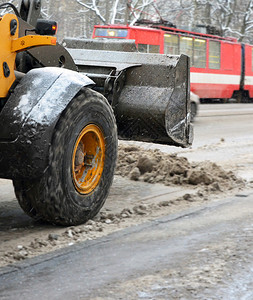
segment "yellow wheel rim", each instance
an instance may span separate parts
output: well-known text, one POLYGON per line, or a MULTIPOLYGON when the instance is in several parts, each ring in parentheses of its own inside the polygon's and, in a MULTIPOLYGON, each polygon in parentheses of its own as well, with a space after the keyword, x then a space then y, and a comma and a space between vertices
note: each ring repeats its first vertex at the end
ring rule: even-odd
POLYGON ((105 154, 105 140, 104 135, 100 128, 94 124, 90 124, 85 127, 79 135, 75 144, 73 153, 72 158, 72 175, 76 190, 82 194, 89 194, 95 189, 99 182, 101 178, 104 166, 105 154))

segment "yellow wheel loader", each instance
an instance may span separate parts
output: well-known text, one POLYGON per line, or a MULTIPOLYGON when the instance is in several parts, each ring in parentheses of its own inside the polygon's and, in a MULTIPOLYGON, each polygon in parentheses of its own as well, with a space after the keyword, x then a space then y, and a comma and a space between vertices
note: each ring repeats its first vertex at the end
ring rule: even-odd
POLYGON ((104 203, 112 183, 117 156, 117 142, 118 138, 151 142, 186 147, 192 143, 192 128, 190 123, 189 90, 189 59, 185 56, 158 55, 99 50, 67 49, 57 43, 54 36, 57 26, 55 22, 40 19, 40 1, 32 0, 20 0, 19 10, 9 3, 0 4, 0 12, 9 7, 12 12, 1 16, 0 21, 1 50, 0 59, 0 177, 13 180, 16 195, 20 205, 27 214, 35 219, 41 219, 55 224, 74 225, 85 222, 96 215, 104 203))

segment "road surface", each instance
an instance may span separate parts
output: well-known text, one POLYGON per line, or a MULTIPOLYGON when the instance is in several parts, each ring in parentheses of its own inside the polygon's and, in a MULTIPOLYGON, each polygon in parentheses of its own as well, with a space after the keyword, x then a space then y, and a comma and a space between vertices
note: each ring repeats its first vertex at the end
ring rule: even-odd
POLYGON ((244 194, 193 210, 186 211, 127 229, 100 239, 86 242, 44 257, 31 260, 16 267, 5 269, 0 276, 0 291, 1 299, 105 299, 228 299, 253 299, 253 243, 252 239, 253 231, 253 189, 244 194))
POLYGON ((253 193, 251 189, 253 181, 253 104, 232 104, 218 105, 201 105, 198 117, 195 122, 195 138, 193 146, 189 149, 183 149, 152 144, 134 143, 148 149, 158 148, 167 153, 176 153, 180 156, 187 157, 191 162, 208 160, 218 163, 227 170, 231 170, 248 181, 244 191, 234 192, 234 197, 228 199, 222 191, 213 198, 211 194, 197 198, 202 192, 197 187, 192 190, 183 186, 169 187, 138 182, 133 182, 117 177, 103 211, 108 218, 104 222, 103 228, 93 224, 85 226, 85 234, 90 240, 83 241, 78 239, 79 233, 74 236, 76 228, 64 228, 34 222, 22 212, 17 203, 10 180, 0 180, 0 257, 2 261, 26 251, 34 246, 35 255, 52 252, 44 255, 22 261, 19 256, 10 267, 0 268, 0 299, 103 299, 248 299, 253 299, 252 285, 252 248, 252 238, 253 228, 252 217, 253 193), (140 211, 138 215, 114 223, 109 216, 127 210, 121 216, 125 215, 137 204, 144 205, 147 212, 140 211), (59 235, 66 243, 65 248, 55 251, 59 247, 58 241, 48 241, 48 234, 59 235), (190 197, 188 202, 184 201, 182 205, 176 202, 184 196, 190 197), (162 206, 169 199, 173 205, 162 206), (109 234, 119 229, 123 229, 118 232, 109 234), (195 197, 186 196, 195 193, 195 197), (95 227, 96 234, 90 228, 95 227))

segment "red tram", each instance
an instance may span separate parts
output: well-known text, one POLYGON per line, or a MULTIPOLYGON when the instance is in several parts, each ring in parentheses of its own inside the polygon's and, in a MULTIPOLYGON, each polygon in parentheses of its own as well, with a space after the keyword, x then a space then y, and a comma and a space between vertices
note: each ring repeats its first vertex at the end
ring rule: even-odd
POLYGON ((225 101, 229 99, 235 99, 239 102, 246 102, 253 99, 253 46, 248 44, 241 44, 234 38, 226 38, 211 34, 194 32, 161 25, 157 25, 154 27, 115 25, 94 25, 93 38, 128 39, 134 40, 139 52, 172 54, 176 55, 181 54, 185 54, 189 56, 191 60, 190 78, 191 86, 191 91, 198 95, 202 101, 212 101, 217 99, 225 101))

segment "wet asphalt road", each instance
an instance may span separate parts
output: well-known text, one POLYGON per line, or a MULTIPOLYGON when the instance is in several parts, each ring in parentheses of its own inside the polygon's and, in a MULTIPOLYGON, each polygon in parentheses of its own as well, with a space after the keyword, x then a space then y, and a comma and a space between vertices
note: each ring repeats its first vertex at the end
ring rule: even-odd
POLYGON ((207 205, 194 210, 189 210, 176 215, 172 215, 118 232, 97 240, 89 241, 67 248, 58 252, 33 259, 12 267, 0 269, 0 299, 147 299, 253 299, 253 189, 231 198, 207 205))
MULTIPOLYGON (((0 268, 0 299, 95 299, 99 300, 116 299, 202 299, 238 299, 253 300, 253 191, 240 196, 223 200, 195 211, 189 211, 130 228, 100 239, 85 242, 81 244, 67 248, 57 252, 32 259, 8 268, 0 268)), ((193 149, 225 138, 229 146, 229 155, 234 151, 235 157, 239 157, 236 151, 232 149, 233 144, 240 146, 242 141, 246 144, 251 143, 253 135, 253 105, 235 104, 220 106, 203 105, 195 123, 195 142, 193 149)), ((227 152, 225 147, 221 154, 222 160, 227 152)), ((252 154, 252 150, 247 146, 248 151, 247 155, 252 154)), ((213 154, 217 160, 218 153, 216 149, 213 154)), ((204 158, 206 160, 207 154, 205 149, 204 158)), ((198 152, 198 157, 202 159, 198 152)))

